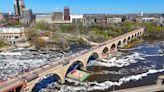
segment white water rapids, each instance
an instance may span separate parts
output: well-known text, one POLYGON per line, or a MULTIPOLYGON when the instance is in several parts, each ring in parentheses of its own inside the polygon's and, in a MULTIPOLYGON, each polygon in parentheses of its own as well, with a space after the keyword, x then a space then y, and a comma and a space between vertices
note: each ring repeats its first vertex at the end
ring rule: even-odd
MULTIPOLYGON (((56 85, 61 89, 57 91, 60 92, 77 92, 81 91, 83 92, 87 91, 102 90, 108 89, 112 87, 113 86, 121 86, 121 85, 130 81, 136 81, 142 79, 144 77, 149 76, 147 75, 161 72, 164 72, 164 69, 162 69, 156 70, 151 68, 153 67, 147 67, 145 68, 149 70, 148 71, 144 73, 133 75, 132 75, 125 77, 120 78, 118 81, 107 81, 109 80, 102 82, 96 82, 98 81, 90 82, 81 82, 67 78, 66 80, 69 82, 75 83, 74 84, 74 86, 66 85, 56 85)), ((115 66, 116 67, 122 67, 127 66, 133 63, 137 63, 137 60, 145 60, 144 56, 145 57, 150 56, 148 55, 144 55, 140 53, 134 52, 133 54, 125 56, 119 59, 118 60, 115 56, 113 59, 109 60, 103 59, 104 62, 100 61, 95 61, 94 65, 100 66, 111 67, 115 66)), ((121 72, 104 71, 103 73, 103 71, 99 73, 103 74, 107 74, 112 73, 117 74, 121 74, 121 72)), ((50 84, 48 88, 53 88, 52 84, 51 86, 50 84)), ((158 54, 154 55, 151 56, 162 56, 158 54)), ((44 90, 42 90, 43 92, 44 92, 44 90)), ((45 91, 46 92, 47 92, 47 90, 45 91)))
POLYGON ((94 65, 99 66, 112 67, 116 66, 114 67, 119 67, 128 66, 132 63, 136 63, 138 61, 136 59, 140 60, 144 60, 143 56, 142 58, 141 55, 141 54, 136 52, 130 55, 125 56, 120 59, 118 59, 115 57, 109 60, 105 59, 102 59, 100 63, 100 61, 96 61, 95 60, 94 65))
MULTIPOLYGON (((148 75, 157 73, 164 72, 164 69, 155 69, 156 65, 153 63, 152 63, 153 65, 142 67, 141 67, 138 69, 142 68, 144 70, 148 70, 142 73, 134 74, 124 77, 118 79, 118 81, 111 81, 107 80, 102 82, 92 81, 94 82, 81 82, 67 78, 66 79, 68 82, 73 83, 74 83, 74 85, 70 85, 64 84, 65 85, 54 84, 50 84, 45 91, 45 89, 43 89, 42 92, 47 92, 48 89, 55 89, 54 87, 54 85, 56 85, 55 87, 58 87, 59 90, 56 92, 84 92, 88 91, 103 90, 111 88, 113 86, 121 86, 121 85, 130 81, 136 81, 142 79, 144 77, 148 76, 148 75)), ((105 59, 98 61, 91 62, 89 66, 93 65, 95 66, 112 67, 122 67, 129 66, 134 63, 141 62, 151 62, 145 59, 148 57, 160 57, 164 56, 164 55, 160 49, 157 54, 147 54, 136 52, 131 53, 133 54, 127 55, 122 55, 121 58, 113 57, 113 58, 109 60, 105 59)), ((107 70, 103 71, 94 74, 122 74, 121 70, 117 71, 119 72, 114 71, 110 71, 107 70)), ((126 51, 130 51, 143 48, 143 47, 149 48, 145 46, 140 46, 140 47, 129 49, 125 49, 126 51)), ((146 45, 149 46, 151 48, 155 47, 155 45, 146 45)))
MULTIPOLYGON (((123 84, 124 83, 128 82, 132 80, 134 81, 142 79, 144 77, 149 76, 147 75, 156 73, 160 72, 163 72, 164 70, 164 69, 156 70, 151 70, 151 68, 148 72, 136 75, 127 76, 127 77, 120 78, 118 82, 106 81, 99 83, 95 81, 96 82, 81 82, 74 80, 70 79, 66 79, 67 81, 75 83, 75 85, 81 85, 79 86, 75 86, 63 85, 59 85, 58 83, 58 87, 61 89, 57 91, 60 92, 72 92, 85 91, 89 91, 100 90, 104 90, 109 88, 113 86, 119 86, 123 84)), ((50 86, 52 85, 52 83, 48 88, 54 88, 50 86)))

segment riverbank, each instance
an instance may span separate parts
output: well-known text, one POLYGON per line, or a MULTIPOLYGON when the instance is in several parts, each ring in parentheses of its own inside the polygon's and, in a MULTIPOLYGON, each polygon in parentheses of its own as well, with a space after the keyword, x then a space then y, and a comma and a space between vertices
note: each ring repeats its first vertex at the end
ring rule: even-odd
POLYGON ((129 43, 122 48, 127 49, 134 46, 139 43, 143 42, 145 40, 143 39, 138 39, 134 41, 130 43, 129 43))
POLYGON ((17 48, 14 46, 4 46, 0 48, 0 51, 3 52, 17 48))
POLYGON ((143 36, 143 37, 147 38, 151 38, 149 37, 156 39, 164 39, 164 31, 150 31, 150 32, 145 30, 145 32, 143 36))

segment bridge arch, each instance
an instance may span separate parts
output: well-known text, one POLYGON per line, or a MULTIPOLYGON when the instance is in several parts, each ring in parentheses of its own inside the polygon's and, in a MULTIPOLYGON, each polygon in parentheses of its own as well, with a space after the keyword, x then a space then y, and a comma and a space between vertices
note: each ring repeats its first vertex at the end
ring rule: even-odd
POLYGON ((78 60, 74 62, 73 61, 70 65, 69 63, 69 67, 68 67, 64 77, 65 77, 69 74, 67 73, 71 73, 74 69, 82 70, 85 69, 85 65, 84 62, 83 62, 79 60, 78 60))
POLYGON ((131 39, 134 39, 134 35, 133 36, 132 34, 131 39))
POLYGON ((135 33, 134 38, 137 39, 137 33, 135 33))
POLYGON ((130 42, 131 41, 131 37, 129 36, 128 38, 128 42, 130 42))
POLYGON ((123 45, 124 44, 127 42, 126 37, 123 41, 123 45))
POLYGON ((87 61, 87 64, 92 63, 93 59, 94 60, 100 59, 98 58, 100 57, 98 53, 94 52, 89 56, 89 57, 87 61))
POLYGON ((113 43, 110 48, 110 53, 112 53, 116 51, 117 47, 118 46, 114 43, 113 43))
POLYGON ((121 47, 122 43, 120 40, 117 44, 117 48, 121 47))
POLYGON ((33 87, 31 92, 38 92, 42 89, 45 88, 50 84, 55 82, 59 82, 63 80, 62 79, 60 75, 53 73, 51 74, 49 74, 39 79, 39 81, 35 83, 35 85, 33 87))
POLYGON ((109 51, 108 47, 105 47, 102 51, 102 57, 100 58, 107 58, 109 51))
POLYGON ((140 36, 140 32, 138 32, 138 38, 140 36))
POLYGON ((102 54, 105 54, 109 52, 109 51, 108 47, 105 47, 102 52, 102 54))

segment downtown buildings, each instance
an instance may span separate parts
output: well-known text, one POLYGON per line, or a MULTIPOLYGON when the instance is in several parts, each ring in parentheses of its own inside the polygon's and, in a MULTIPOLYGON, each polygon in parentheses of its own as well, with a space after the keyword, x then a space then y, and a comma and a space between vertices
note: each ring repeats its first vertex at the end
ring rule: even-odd
POLYGON ((65 6, 64 9, 64 19, 65 21, 69 21, 70 19, 70 10, 68 6, 65 6))
POLYGON ((24 26, 26 26, 30 25, 30 24, 32 21, 34 17, 31 9, 23 9, 22 19, 21 17, 20 22, 24 24, 24 26))
POLYGON ((18 16, 22 16, 23 14, 23 9, 25 9, 24 1, 22 0, 14 0, 14 7, 15 15, 18 16))
POLYGON ((70 11, 69 7, 65 7, 64 10, 64 15, 63 13, 63 12, 62 12, 57 9, 53 12, 52 13, 42 14, 37 14, 36 17, 36 22, 40 22, 43 21, 48 23, 52 23, 63 24, 61 23, 65 24, 69 24, 72 23, 70 19, 72 18, 70 18, 71 14, 70 16, 70 11))
POLYGON ((18 20, 25 26, 31 25, 29 24, 32 22, 33 18, 33 14, 31 9, 26 9, 25 7, 24 0, 14 0, 14 6, 15 16, 17 16, 18 20))

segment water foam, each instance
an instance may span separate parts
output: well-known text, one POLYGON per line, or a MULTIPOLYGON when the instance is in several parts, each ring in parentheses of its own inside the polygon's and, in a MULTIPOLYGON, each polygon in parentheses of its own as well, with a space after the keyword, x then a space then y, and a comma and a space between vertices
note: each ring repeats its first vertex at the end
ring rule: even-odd
POLYGON ((132 63, 136 63, 138 58, 140 60, 145 60, 142 56, 141 58, 141 54, 137 52, 134 52, 133 54, 125 56, 120 59, 118 59, 115 57, 113 57, 113 58, 109 60, 105 59, 103 59, 100 61, 96 61, 95 60, 94 65, 98 66, 113 67, 121 67, 128 66, 132 63))
POLYGON ((95 84, 95 86, 89 88, 88 91, 97 90, 102 90, 110 88, 112 86, 119 86, 123 84, 124 83, 128 82, 132 80, 138 80, 142 79, 142 78, 147 76, 148 74, 152 74, 160 72, 164 72, 164 69, 159 69, 161 70, 149 70, 148 72, 136 75, 132 75, 127 77, 124 77, 120 79, 118 80, 120 81, 116 82, 106 81, 101 83, 95 82, 92 83, 92 82, 89 84, 95 84))
POLYGON ((107 81, 99 83, 95 81, 96 82, 81 82, 74 80, 70 79, 66 79, 68 80, 66 81, 73 82, 77 85, 76 86, 64 85, 59 85, 57 86, 61 88, 60 89, 59 92, 69 92, 67 91, 71 92, 86 91, 102 90, 108 89, 112 87, 113 86, 120 86, 124 83, 126 83, 132 80, 135 81, 142 79, 144 77, 149 76, 147 75, 161 72, 164 72, 164 69, 156 70, 151 69, 149 70, 148 71, 148 72, 136 75, 133 75, 125 77, 119 79, 118 82, 107 81))
POLYGON ((21 56, 23 54, 20 52, 1 52, 0 55, 11 56, 21 56))

